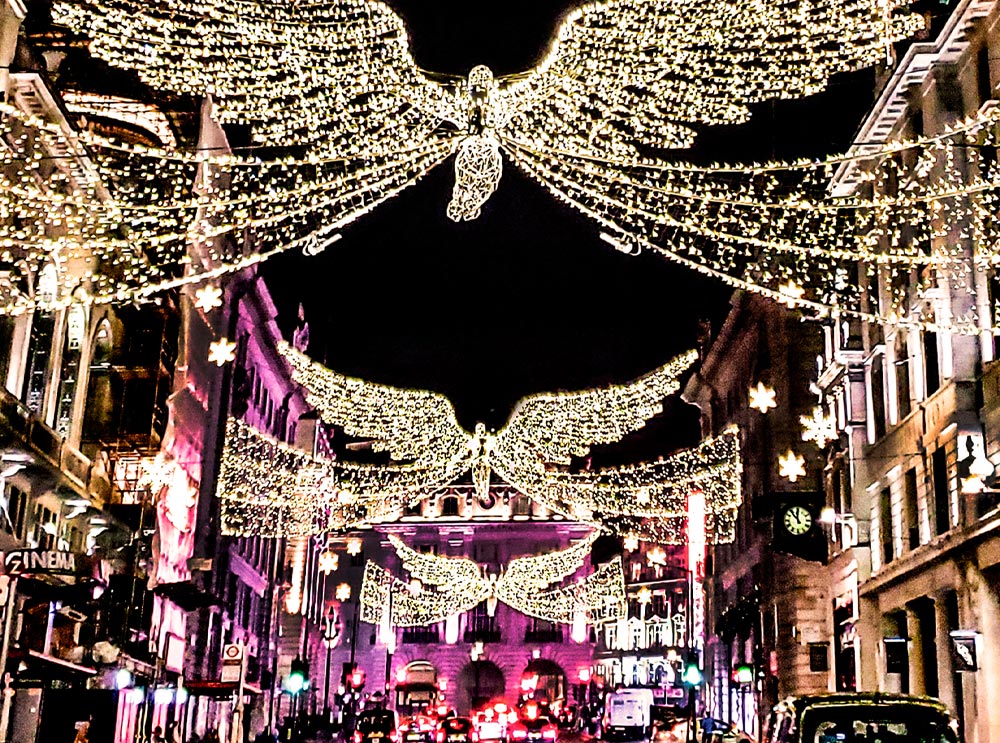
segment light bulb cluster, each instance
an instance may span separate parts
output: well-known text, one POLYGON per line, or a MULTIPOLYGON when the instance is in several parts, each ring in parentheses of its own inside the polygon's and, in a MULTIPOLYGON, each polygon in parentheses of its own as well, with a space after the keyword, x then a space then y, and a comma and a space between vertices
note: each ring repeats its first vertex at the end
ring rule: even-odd
POLYGON ((392 626, 415 626, 431 624, 471 609, 483 601, 498 600, 525 614, 556 623, 571 624, 582 619, 594 623, 618 620, 625 616, 626 606, 624 576, 620 557, 597 568, 592 574, 565 585, 549 588, 582 569, 597 533, 562 551, 532 556, 516 558, 498 575, 489 575, 475 562, 467 558, 445 557, 417 552, 392 535, 389 539, 411 577, 409 582, 396 578, 387 570, 369 561, 366 565, 361 597, 363 621, 379 625, 387 620, 392 626), (414 581, 418 582, 420 590, 414 590, 414 581))
MULTIPOLYGON (((97 172, 113 193, 96 208, 68 200, 59 219, 72 222, 72 240, 96 255, 91 301, 131 301, 201 274, 184 267, 187 243, 251 231, 253 256, 212 244, 210 262, 221 269, 297 247, 312 255, 325 232, 349 223, 406 186, 461 147, 465 153, 474 141, 490 141, 489 167, 459 168, 459 182, 482 171, 485 186, 457 186, 456 197, 489 197, 500 173, 496 146, 556 194, 595 218, 625 250, 649 249, 740 286, 788 301, 780 287, 797 286, 804 294, 788 303, 824 314, 857 314, 886 322, 899 321, 891 311, 862 311, 857 299, 858 260, 954 268, 955 256, 869 246, 851 229, 877 209, 891 208, 904 225, 927 204, 955 197, 930 187, 917 188, 897 198, 829 200, 823 190, 833 162, 701 168, 655 160, 649 155, 691 144, 692 126, 744 122, 751 104, 768 99, 808 95, 824 87, 830 74, 875 63, 889 45, 921 28, 921 17, 900 12, 901 3, 852 0, 834 3, 734 3, 706 0, 680 6, 667 0, 608 0, 582 6, 567 16, 547 57, 530 72, 496 79, 482 66, 463 81, 421 72, 410 55, 404 25, 388 6, 367 0, 335 0, 317 5, 280 7, 241 0, 210 0, 195 7, 173 0, 142 4, 96 0, 82 4, 56 2, 54 20, 92 39, 91 52, 163 89, 212 95, 218 120, 249 123, 259 143, 297 145, 298 156, 274 159, 194 153, 120 142, 94 134, 57 132, 82 159, 86 144, 97 172)), ((0 185, 0 190, 44 215, 54 201, 26 180, 0 185)), ((975 128, 970 123, 948 135, 917 139, 918 156, 954 145, 952 139, 975 128)), ((960 196, 974 191, 992 205, 996 183, 962 183, 960 196)), ((44 251, 54 246, 50 235, 20 235, 15 239, 44 251)), ((857 154, 858 159, 890 158, 911 144, 857 154)), ((37 306, 34 298, 7 302, 6 312, 37 306)), ((14 152, 14 158, 33 164, 30 152, 14 152)), ((461 214, 471 217, 479 206, 468 203, 461 214)))
POLYGON ((707 538, 713 542, 730 542, 734 536, 735 514, 741 502, 742 463, 737 429, 733 427, 693 448, 675 453, 658 461, 575 473, 550 470, 540 475, 529 469, 497 466, 497 473, 507 481, 551 510, 623 535, 631 535, 650 541, 675 544, 686 542, 687 500, 691 491, 699 490, 705 494, 707 538))

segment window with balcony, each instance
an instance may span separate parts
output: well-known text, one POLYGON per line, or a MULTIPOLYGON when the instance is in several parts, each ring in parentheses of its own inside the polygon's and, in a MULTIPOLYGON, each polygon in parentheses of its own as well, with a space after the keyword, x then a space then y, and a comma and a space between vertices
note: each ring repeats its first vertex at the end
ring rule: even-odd
POLYGON ((501 638, 501 632, 495 616, 490 616, 487 609, 486 602, 482 602, 467 614, 466 629, 464 635, 465 642, 499 642, 501 638))
POLYGON ((887 487, 881 491, 879 502, 879 529, 882 561, 882 565, 886 565, 892 561, 895 555, 894 550, 893 523, 892 514, 891 489, 887 487))
POLYGON ((932 470, 934 497, 934 525, 936 535, 944 534, 951 529, 950 483, 948 470, 946 449, 942 447, 932 453, 932 470))
POLYGON ((532 618, 527 627, 524 639, 525 643, 559 643, 563 642, 563 631, 561 625, 551 622, 536 618, 532 618))

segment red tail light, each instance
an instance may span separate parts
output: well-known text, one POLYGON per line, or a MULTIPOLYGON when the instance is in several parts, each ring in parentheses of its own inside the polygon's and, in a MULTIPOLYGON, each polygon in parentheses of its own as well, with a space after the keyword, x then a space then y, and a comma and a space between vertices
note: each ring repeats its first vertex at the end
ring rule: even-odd
POLYGON ((355 730, 353 738, 354 742, 355 743, 361 743, 362 737, 360 732, 355 730))
POLYGON ((527 735, 527 729, 522 726, 512 728, 511 732, 512 738, 517 739, 526 739, 527 735))
POLYGON ((443 743, 445 739, 445 735, 444 731, 440 730, 439 730, 436 735, 436 739, 437 743, 443 743))
POLYGON ((471 739, 474 743, 478 743, 479 739, 479 737, 478 733, 479 732, 473 731, 471 735, 471 739))
POLYGON ((546 727, 543 731, 542 735, 544 739, 549 740, 556 740, 557 736, 557 730, 553 727, 546 727))
POLYGON ((518 717, 516 711, 513 710, 508 713, 507 718, 508 723, 512 724, 518 722, 518 717))

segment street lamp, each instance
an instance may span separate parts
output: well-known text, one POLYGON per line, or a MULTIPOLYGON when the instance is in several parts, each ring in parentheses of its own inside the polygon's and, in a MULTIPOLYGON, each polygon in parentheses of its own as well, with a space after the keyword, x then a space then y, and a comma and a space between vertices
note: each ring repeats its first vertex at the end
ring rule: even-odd
POLYGON ((325 619, 323 638, 326 649, 326 661, 324 695, 324 716, 328 725, 330 722, 330 710, 329 697, 330 687, 331 655, 334 642, 337 637, 336 622, 337 616, 335 608, 331 605, 328 609, 325 619))
POLYGON ((470 707, 474 709, 479 698, 480 690, 480 670, 479 665, 484 649, 483 642, 477 640, 473 645, 470 651, 470 656, 474 672, 474 691, 470 703, 470 707))

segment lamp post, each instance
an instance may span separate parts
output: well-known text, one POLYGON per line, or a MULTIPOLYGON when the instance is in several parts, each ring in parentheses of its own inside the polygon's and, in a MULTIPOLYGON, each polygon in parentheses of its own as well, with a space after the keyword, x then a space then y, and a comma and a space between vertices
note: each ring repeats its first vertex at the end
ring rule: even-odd
POLYGON ((484 650, 482 641, 476 641, 473 645, 470 651, 470 656, 473 667, 474 675, 474 688, 472 696, 470 700, 470 711, 476 707, 479 698, 480 690, 480 669, 479 664, 484 650))
POLYGON ((331 655, 334 642, 336 638, 336 612, 332 604, 328 609, 325 619, 324 632, 324 640, 326 648, 326 660, 324 694, 324 717, 328 725, 330 722, 330 705, 329 701, 330 691, 331 655))

